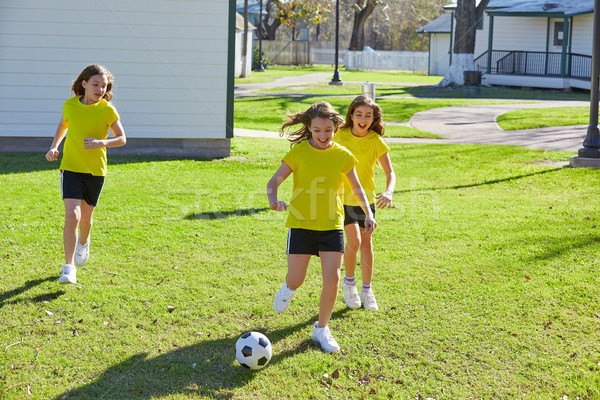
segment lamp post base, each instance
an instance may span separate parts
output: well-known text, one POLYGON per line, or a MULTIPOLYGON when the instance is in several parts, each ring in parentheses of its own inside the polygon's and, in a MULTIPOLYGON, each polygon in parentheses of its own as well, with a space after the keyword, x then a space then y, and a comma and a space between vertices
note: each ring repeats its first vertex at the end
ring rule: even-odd
POLYGON ((600 168, 600 158, 594 158, 578 156, 572 156, 569 160, 569 166, 575 168, 600 168))

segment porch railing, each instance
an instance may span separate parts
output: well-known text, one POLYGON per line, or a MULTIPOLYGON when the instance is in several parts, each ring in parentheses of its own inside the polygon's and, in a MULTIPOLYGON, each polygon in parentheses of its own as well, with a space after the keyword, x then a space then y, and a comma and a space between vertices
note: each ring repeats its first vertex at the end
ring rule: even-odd
MULTIPOLYGON (((507 51, 493 50, 491 54, 490 74, 496 74, 546 76, 558 77, 563 76, 562 53, 556 52, 512 51, 507 51)), ((567 53, 564 68, 564 76, 574 78, 589 80, 591 77, 591 69, 592 57, 585 55, 573 53, 567 53)), ((488 73, 488 52, 486 51, 474 60, 476 69, 485 73, 488 73)))

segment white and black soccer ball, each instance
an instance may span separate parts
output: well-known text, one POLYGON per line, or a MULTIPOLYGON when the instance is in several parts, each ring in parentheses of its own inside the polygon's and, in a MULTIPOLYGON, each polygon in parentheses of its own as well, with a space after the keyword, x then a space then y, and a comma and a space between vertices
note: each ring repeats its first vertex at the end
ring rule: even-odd
POLYGON ((272 347, 268 338, 264 335, 258 332, 247 332, 239 338, 236 344, 236 358, 240 365, 253 370, 256 370, 264 368, 270 360, 272 355, 272 347))

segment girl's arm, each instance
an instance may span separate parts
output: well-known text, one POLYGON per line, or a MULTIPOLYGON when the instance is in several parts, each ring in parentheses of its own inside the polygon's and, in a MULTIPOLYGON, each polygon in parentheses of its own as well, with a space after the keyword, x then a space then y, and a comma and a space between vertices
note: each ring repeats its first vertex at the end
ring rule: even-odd
POLYGON ((84 149, 93 149, 103 147, 118 147, 122 146, 126 144, 126 137, 120 120, 116 120, 110 127, 113 132, 114 136, 113 138, 101 139, 97 139, 90 137, 84 138, 84 149))
POLYGON ((389 153, 385 153, 378 159, 386 175, 386 190, 376 197, 377 201, 377 207, 381 209, 387 207, 391 207, 392 203, 392 199, 395 188, 396 177, 389 155, 389 153))
POLYGON ((353 169, 346 175, 350 185, 356 198, 359 202, 366 216, 365 219, 365 230, 368 232, 373 232, 377 225, 375 221, 374 216, 369 205, 367 197, 359 181, 358 177, 356 173, 355 168, 351 168, 353 169))
POLYGON ((57 160, 59 153, 58 148, 65 136, 68 128, 68 121, 61 117, 61 121, 59 123, 50 149, 45 156, 48 161, 53 161, 57 160))
POLYGON ((271 210, 279 211, 283 211, 287 210, 287 204, 283 201, 278 200, 277 195, 278 188, 283 181, 292 173, 291 167, 283 161, 281 165, 273 176, 269 181, 267 185, 267 195, 271 210))

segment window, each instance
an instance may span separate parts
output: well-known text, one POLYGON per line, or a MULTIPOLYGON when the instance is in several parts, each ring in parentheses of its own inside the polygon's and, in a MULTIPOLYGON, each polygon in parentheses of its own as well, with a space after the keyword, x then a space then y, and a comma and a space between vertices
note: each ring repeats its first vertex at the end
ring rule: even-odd
POLYGON ((558 21, 554 22, 554 46, 562 46, 563 44, 564 30, 564 22, 562 21, 558 21))

